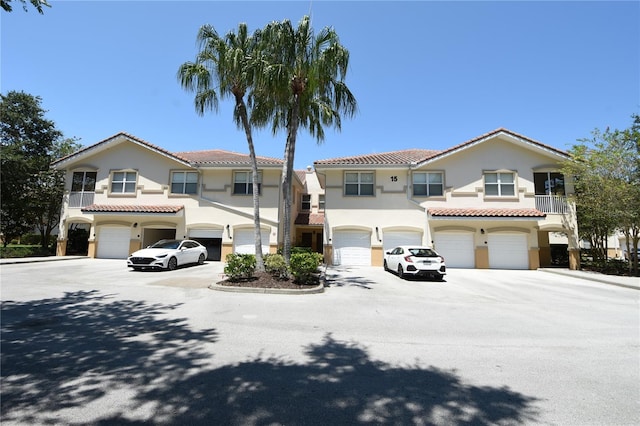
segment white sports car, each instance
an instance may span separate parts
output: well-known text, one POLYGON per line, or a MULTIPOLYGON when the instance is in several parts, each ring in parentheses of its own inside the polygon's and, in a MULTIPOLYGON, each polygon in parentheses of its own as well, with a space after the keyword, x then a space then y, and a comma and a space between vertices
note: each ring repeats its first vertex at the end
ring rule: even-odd
POLYGON ((174 270, 179 266, 187 264, 203 264, 207 257, 207 249, 198 242, 191 240, 161 240, 156 243, 144 249, 139 250, 130 255, 127 260, 127 266, 135 270, 150 269, 161 269, 174 270))
POLYGON ((399 246, 384 253, 384 270, 396 272, 401 279, 409 275, 418 276, 425 276, 437 279, 441 281, 446 273, 446 266, 443 257, 429 247, 415 246, 399 246))

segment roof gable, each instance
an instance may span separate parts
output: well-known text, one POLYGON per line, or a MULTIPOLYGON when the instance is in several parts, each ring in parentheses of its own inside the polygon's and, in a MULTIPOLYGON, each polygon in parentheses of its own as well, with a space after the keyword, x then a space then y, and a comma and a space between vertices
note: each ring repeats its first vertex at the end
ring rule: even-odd
POLYGON ((417 168, 427 163, 441 159, 455 154, 459 152, 495 139, 500 138, 522 146, 528 149, 538 151, 554 157, 559 157, 563 159, 569 159, 568 153, 522 135, 504 128, 500 128, 464 142, 453 147, 445 150, 419 163, 417 168))
MULTIPOLYGON (((251 166, 251 160, 249 154, 244 154, 222 150, 209 150, 173 153, 150 143, 142 139, 124 132, 120 132, 116 134, 67 156, 54 161, 52 167, 62 169, 68 165, 82 160, 90 156, 95 155, 122 143, 132 143, 158 154, 178 162, 187 167, 200 167, 251 166)), ((278 167, 282 166, 283 160, 268 157, 256 156, 258 166, 265 167, 273 166, 278 167)))
POLYGON ((568 153, 522 135, 504 128, 499 128, 444 150, 410 149, 388 152, 319 160, 313 163, 321 168, 330 167, 363 167, 367 166, 390 167, 394 166, 414 168, 441 159, 486 142, 498 138, 512 142, 528 149, 544 153, 548 156, 564 159, 570 158, 568 153))
POLYGON ((99 153, 122 143, 132 143, 149 150, 155 153, 179 162, 186 166, 190 166, 188 159, 185 158, 150 143, 144 140, 124 132, 120 132, 114 135, 69 155, 52 162, 52 167, 60 169, 72 162, 76 162, 88 157, 99 153))

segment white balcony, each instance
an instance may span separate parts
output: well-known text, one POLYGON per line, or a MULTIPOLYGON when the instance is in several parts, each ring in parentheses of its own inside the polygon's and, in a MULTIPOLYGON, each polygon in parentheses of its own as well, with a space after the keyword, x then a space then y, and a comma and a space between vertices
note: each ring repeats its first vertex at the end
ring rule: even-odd
POLYGON ((536 209, 544 213, 555 214, 564 214, 569 213, 569 208, 566 196, 554 195, 535 195, 535 203, 536 209))
POLYGON ((85 207, 90 205, 94 203, 94 198, 95 192, 70 192, 69 199, 69 208, 78 208, 85 207))

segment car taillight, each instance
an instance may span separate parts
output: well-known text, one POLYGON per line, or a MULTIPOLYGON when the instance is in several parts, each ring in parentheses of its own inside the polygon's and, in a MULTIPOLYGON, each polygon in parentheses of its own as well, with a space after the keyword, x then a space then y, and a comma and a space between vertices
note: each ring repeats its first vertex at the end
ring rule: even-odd
POLYGON ((405 256, 404 258, 406 262, 411 263, 413 263, 412 256, 405 256))

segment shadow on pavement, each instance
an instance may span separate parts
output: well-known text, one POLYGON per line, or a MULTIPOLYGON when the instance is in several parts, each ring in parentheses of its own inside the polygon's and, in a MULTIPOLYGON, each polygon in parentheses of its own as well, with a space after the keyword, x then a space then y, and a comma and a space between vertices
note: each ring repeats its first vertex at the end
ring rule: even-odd
POLYGON ((24 302, 5 302, 2 307, 2 421, 37 424, 55 423, 78 424, 255 425, 260 424, 315 425, 338 424, 460 424, 491 425, 529 423, 536 419, 535 398, 501 387, 479 386, 466 383, 453 372, 430 367, 392 365, 372 359, 359 343, 339 341, 328 333, 321 342, 305 347, 308 363, 300 364, 274 357, 261 356, 218 368, 205 367, 203 361, 215 355, 205 350, 205 343, 217 342, 216 330, 191 331, 183 320, 163 319, 159 316, 176 307, 171 305, 149 305, 142 302, 112 300, 95 292, 77 292, 61 298, 24 302), (62 409, 82 410, 112 389, 126 389, 128 393, 119 399, 121 404, 63 420, 62 409))
POLYGON ((327 273, 325 286, 330 287, 346 287, 353 286, 369 290, 373 288, 377 283, 374 281, 364 277, 355 275, 352 268, 339 266, 332 266, 332 273, 327 273), (343 275, 348 272, 348 281, 343 275))

